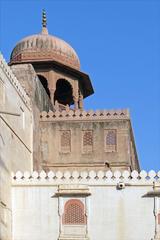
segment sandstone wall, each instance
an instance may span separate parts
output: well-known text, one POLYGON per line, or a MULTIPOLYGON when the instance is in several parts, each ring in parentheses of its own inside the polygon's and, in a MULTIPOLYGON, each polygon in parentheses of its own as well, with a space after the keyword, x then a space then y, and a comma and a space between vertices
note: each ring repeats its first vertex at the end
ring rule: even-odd
POLYGON ((90 111, 71 111, 53 112, 42 112, 40 122, 40 163, 45 170, 54 169, 63 169, 67 168, 76 169, 104 169, 139 170, 139 167, 137 155, 134 143, 134 139, 132 134, 129 114, 127 110, 110 110, 90 112, 90 111))
POLYGON ((42 168, 39 164, 39 138, 39 116, 41 111, 47 111, 52 110, 52 106, 50 100, 37 76, 36 72, 34 70, 33 66, 30 64, 15 64, 17 65, 12 65, 11 68, 18 80, 25 90, 30 99, 33 113, 33 165, 34 169, 38 170, 42 168))

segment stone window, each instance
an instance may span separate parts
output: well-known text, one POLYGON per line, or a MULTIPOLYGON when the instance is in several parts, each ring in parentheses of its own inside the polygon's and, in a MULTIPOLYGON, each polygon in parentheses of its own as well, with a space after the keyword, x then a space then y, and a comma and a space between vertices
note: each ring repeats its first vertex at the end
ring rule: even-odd
POLYGON ((86 217, 84 208, 84 204, 79 200, 75 199, 71 199, 73 200, 68 200, 65 205, 64 210, 63 217, 62 221, 64 225, 82 225, 86 224, 86 217))
POLYGON ((117 149, 117 131, 114 129, 108 129, 110 130, 105 130, 105 140, 104 138, 105 142, 105 151, 108 152, 115 152, 117 149))
POLYGON ((69 130, 62 130, 64 131, 60 131, 60 140, 61 152, 66 153, 70 152, 71 150, 71 131, 69 130))
POLYGON ((83 152, 85 153, 94 151, 93 150, 93 131, 91 130, 84 130, 82 134, 83 134, 83 144, 82 142, 83 146, 83 152))

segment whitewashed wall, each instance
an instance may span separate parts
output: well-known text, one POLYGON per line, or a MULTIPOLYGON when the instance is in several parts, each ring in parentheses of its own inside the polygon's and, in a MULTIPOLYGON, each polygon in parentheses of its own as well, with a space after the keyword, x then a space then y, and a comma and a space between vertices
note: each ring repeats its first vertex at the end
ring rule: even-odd
MULTIPOLYGON (((131 175, 125 171, 122 175, 117 171, 114 175, 110 172, 99 172, 98 174, 93 171, 89 173, 85 172, 80 173, 76 172, 72 173, 67 172, 63 173, 59 172, 55 173, 51 172, 47 176, 44 171, 38 175, 36 172, 32 173, 26 172, 23 174, 19 171, 14 178, 12 190, 13 224, 13 240, 26 240, 30 239, 35 240, 46 240, 51 239, 56 240, 59 236, 59 229, 60 225, 59 218, 59 205, 58 196, 54 195, 58 192, 58 185, 68 185, 68 189, 75 184, 77 189, 78 184, 87 186, 89 190, 90 196, 86 196, 88 204, 88 235, 90 240, 150 240, 154 237, 155 231, 154 198, 145 196, 148 192, 153 191, 154 181, 160 184, 159 173, 156 175, 152 170, 148 175, 144 171, 139 175, 135 170, 131 175), (125 185, 124 189, 117 189, 117 184, 122 181, 125 185)), ((60 197, 62 198, 77 198, 71 196, 69 197, 64 195, 60 197)))
POLYGON ((12 227, 13 231, 13 239, 20 240, 26 240, 33 239, 31 240, 53 239, 57 239, 58 234, 59 222, 57 208, 58 210, 58 199, 52 197, 56 190, 56 187, 47 187, 39 186, 41 187, 32 186, 30 187, 23 187, 13 188, 13 210, 12 208, 13 214, 13 223, 12 227))
POLYGON ((154 235, 154 217, 153 212, 154 204, 153 199, 149 198, 141 198, 148 191, 152 189, 146 186, 145 188, 144 186, 136 187, 137 186, 127 187, 122 190, 118 190, 114 187, 105 187, 91 187, 90 208, 89 226, 90 228, 90 238, 93 240, 99 239, 104 240, 144 240, 151 239, 154 235))

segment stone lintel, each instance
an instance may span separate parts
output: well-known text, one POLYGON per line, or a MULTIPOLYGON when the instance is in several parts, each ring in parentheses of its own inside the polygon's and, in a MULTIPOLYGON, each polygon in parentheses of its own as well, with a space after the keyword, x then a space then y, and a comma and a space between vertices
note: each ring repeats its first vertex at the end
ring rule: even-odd
MULTIPOLYGON (((89 240, 89 238, 87 237, 59 237, 58 240, 89 240)), ((159 240, 159 239, 158 238, 158 240, 159 240)))
POLYGON ((57 197, 62 196, 88 196, 92 194, 89 191, 89 189, 87 185, 80 185, 74 184, 72 185, 60 185, 58 186, 58 190, 56 194, 53 196, 59 196, 57 197))

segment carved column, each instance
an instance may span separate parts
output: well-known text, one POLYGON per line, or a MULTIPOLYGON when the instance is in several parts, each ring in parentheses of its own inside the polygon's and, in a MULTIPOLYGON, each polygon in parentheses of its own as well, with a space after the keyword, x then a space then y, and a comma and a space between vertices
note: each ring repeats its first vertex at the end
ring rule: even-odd
POLYGON ((83 96, 81 92, 79 92, 79 107, 82 111, 83 107, 83 96))
POLYGON ((58 207, 59 221, 59 235, 61 235, 62 231, 62 217, 64 205, 63 207, 64 203, 63 205, 63 199, 64 198, 60 197, 58 199, 58 207))
POLYGON ((78 108, 79 92, 78 91, 78 81, 76 81, 74 82, 73 95, 74 105, 74 109, 77 110, 78 108))
POLYGON ((78 110, 78 96, 73 96, 74 104, 74 109, 77 110, 78 110))
POLYGON ((90 197, 89 196, 85 198, 85 208, 87 221, 86 226, 86 237, 88 237, 89 233, 88 234, 89 230, 88 227, 89 223, 88 225, 89 213, 89 205, 90 197))
POLYGON ((50 97, 52 105, 54 106, 54 97, 55 89, 50 89, 50 97))
POLYGON ((52 105, 54 106, 54 96, 56 88, 56 76, 53 70, 50 70, 49 73, 49 83, 48 84, 50 93, 50 97, 52 105))

